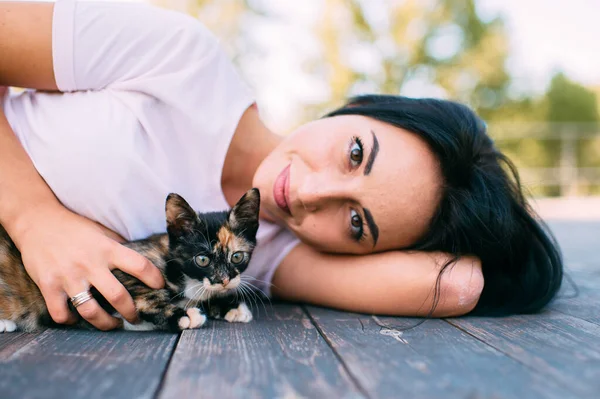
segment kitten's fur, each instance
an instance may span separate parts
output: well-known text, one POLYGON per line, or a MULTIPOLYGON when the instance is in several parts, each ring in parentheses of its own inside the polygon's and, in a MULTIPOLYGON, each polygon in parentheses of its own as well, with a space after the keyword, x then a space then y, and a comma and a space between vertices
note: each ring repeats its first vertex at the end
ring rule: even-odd
MULTIPOLYGON (((165 288, 157 290, 150 288, 135 278, 119 270, 112 271, 132 296, 142 323, 134 325, 124 322, 124 329, 137 330, 159 329, 174 331, 200 327, 206 320, 205 311, 213 318, 223 317, 229 321, 249 322, 253 317, 245 303, 240 300, 236 289, 241 283, 241 273, 246 269, 256 242, 260 197, 257 188, 246 193, 231 211, 197 214, 184 199, 176 194, 170 194, 166 201, 167 234, 154 235, 145 239, 124 244, 145 256, 160 269, 165 279, 165 288), (224 281, 229 280, 227 287, 222 286, 224 281)), ((40 291, 25 270, 18 250, 4 229, 0 225, 0 331, 14 331, 15 327, 25 331, 33 331, 53 324, 40 291)), ((92 293, 101 306, 112 314, 116 311, 93 287, 92 293)), ((78 326, 91 326, 81 319, 78 326)))

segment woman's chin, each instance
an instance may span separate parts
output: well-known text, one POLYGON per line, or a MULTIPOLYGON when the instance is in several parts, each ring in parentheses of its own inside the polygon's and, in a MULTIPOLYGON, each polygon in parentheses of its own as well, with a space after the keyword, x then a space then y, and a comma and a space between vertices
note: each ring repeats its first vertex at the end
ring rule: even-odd
POLYGON ((272 223, 277 223, 278 221, 278 219, 271 213, 267 210, 263 209, 261 209, 259 217, 261 218, 259 219, 265 220, 272 223))

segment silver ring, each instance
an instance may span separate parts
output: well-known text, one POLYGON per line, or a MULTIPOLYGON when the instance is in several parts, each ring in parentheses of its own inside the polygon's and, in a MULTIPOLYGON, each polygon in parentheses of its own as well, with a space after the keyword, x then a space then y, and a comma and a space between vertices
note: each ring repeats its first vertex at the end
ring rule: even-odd
POLYGON ((86 290, 88 291, 81 292, 70 298, 72 305, 76 308, 86 302, 92 299, 94 299, 90 290, 86 290))

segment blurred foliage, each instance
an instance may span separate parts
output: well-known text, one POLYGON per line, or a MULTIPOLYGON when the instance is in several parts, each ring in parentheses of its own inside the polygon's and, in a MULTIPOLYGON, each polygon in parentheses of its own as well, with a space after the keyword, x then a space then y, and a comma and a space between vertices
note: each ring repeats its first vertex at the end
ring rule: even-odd
POLYGON ((551 122, 557 122, 561 123, 570 122, 589 122, 595 125, 599 118, 597 101, 595 93, 588 89, 576 83, 571 81, 562 73, 558 73, 553 78, 546 96, 548 104, 546 119, 551 122))
MULTIPOLYGON (((500 149, 506 152, 522 171, 525 183, 538 195, 558 195, 562 189, 554 182, 562 167, 577 167, 585 169, 577 181, 579 194, 600 193, 600 185, 589 184, 585 178, 597 173, 590 168, 600 167, 600 137, 597 133, 600 108, 594 92, 570 80, 562 73, 555 74, 544 94, 515 97, 511 90, 512 79, 505 64, 510 50, 504 21, 499 17, 486 20, 478 14, 476 0, 304 0, 317 11, 298 30, 312 37, 297 39, 289 34, 291 25, 302 19, 300 4, 293 6, 267 0, 152 0, 156 4, 185 11, 197 17, 217 35, 244 76, 258 85, 277 76, 259 76, 262 64, 274 50, 287 57, 298 56, 297 73, 283 76, 304 82, 307 76, 324 87, 321 94, 306 95, 287 105, 292 111, 284 130, 315 118, 343 104, 349 96, 367 92, 419 96, 436 96, 455 100, 468 104, 485 120, 500 149), (578 136, 571 153, 565 149, 565 139, 578 136), (266 45, 264 35, 270 36, 266 45), (264 30, 266 25, 275 27, 264 30)), ((288 87, 286 81, 277 80, 277 84, 288 87)))
POLYGON ((350 95, 358 93, 361 87, 369 87, 371 92, 397 94, 403 92, 403 86, 413 81, 439 87, 443 95, 469 104, 483 116, 488 115, 504 101, 509 80, 504 64, 508 53, 507 41, 502 20, 498 18, 485 23, 478 17, 473 0, 446 0, 430 1, 408 0, 386 2, 385 11, 376 17, 369 17, 368 10, 374 3, 367 0, 325 0, 326 6, 320 22, 315 28, 320 41, 324 44, 323 57, 317 61, 327 66, 318 65, 314 70, 324 72, 322 77, 330 82, 331 95, 327 102, 315 105, 318 110, 339 106, 350 95), (365 73, 352 65, 350 57, 346 56, 354 49, 371 48, 366 54, 374 58, 381 67, 373 72, 365 73))
POLYGON ((557 195, 564 194, 557 185, 536 186, 536 182, 554 179, 560 172, 560 166, 573 167, 582 170, 569 193, 583 195, 600 194, 600 136, 598 132, 599 110, 596 94, 591 90, 567 78, 565 74, 558 72, 553 77, 545 94, 534 98, 528 98, 507 103, 492 114, 491 134, 498 139, 498 146, 525 172, 525 182, 530 182, 532 193, 540 195, 557 195), (543 177, 534 175, 526 168, 549 168, 550 175, 543 177), (506 126, 506 120, 513 123, 506 126), (573 148, 570 155, 568 148, 573 148), (512 126, 515 131, 510 131, 512 126))

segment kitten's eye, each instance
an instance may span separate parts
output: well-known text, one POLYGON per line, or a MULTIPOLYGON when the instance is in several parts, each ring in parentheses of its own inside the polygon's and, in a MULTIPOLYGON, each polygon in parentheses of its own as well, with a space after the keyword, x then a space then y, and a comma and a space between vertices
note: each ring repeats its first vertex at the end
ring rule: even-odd
POLYGON ((363 157, 363 145, 361 140, 357 137, 353 137, 351 143, 350 147, 349 154, 350 163, 352 167, 357 167, 362 163, 363 157))
POLYGON ((231 262, 234 264, 238 264, 242 262, 245 258, 245 253, 243 252, 236 252, 232 255, 231 260, 231 262))
POLYGON ((210 259, 206 256, 200 255, 198 255, 194 257, 194 261, 198 267, 205 267, 209 265, 210 261, 210 259))

